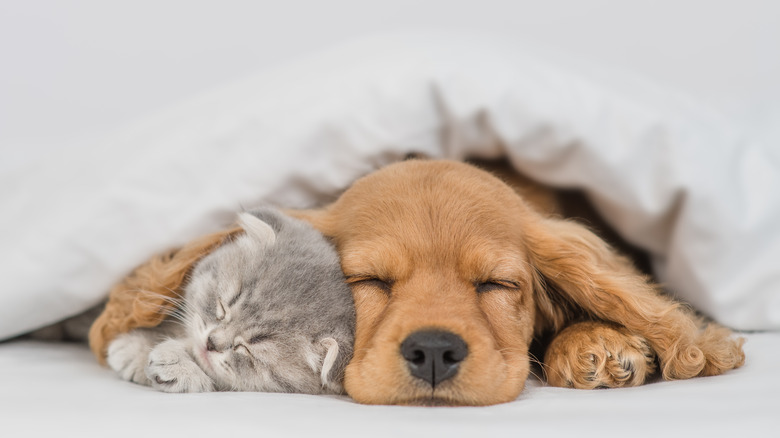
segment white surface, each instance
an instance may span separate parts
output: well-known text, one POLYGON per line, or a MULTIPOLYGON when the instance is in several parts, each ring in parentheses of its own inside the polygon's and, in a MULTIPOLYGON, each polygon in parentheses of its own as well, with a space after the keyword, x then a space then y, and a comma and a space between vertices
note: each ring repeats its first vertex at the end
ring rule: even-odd
POLYGON ((51 0, 17 1, 0 1, 0 146, 5 157, 0 166, 12 166, 7 154, 23 152, 17 161, 59 150, 99 133, 104 133, 155 110, 225 82, 253 74, 256 70, 371 33, 413 29, 446 29, 495 33, 505 40, 561 51, 563 61, 575 57, 598 65, 616 67, 639 74, 668 87, 682 90, 708 106, 739 118, 749 112, 751 117, 780 101, 780 58, 777 54, 780 37, 780 4, 773 0, 712 1, 706 0, 657 1, 653 0, 549 0, 403 0, 366 2, 359 0, 291 0, 286 2, 245 0, 138 0, 131 2, 108 2, 100 0, 51 0))
POLYGON ((0 344, 0 414, 3 436, 47 437, 56 435, 86 438, 93 437, 184 436, 188 437, 241 436, 282 436, 459 437, 492 436, 599 437, 615 435, 636 437, 681 436, 722 437, 771 437, 780 427, 780 380, 776 377, 780 364, 780 334, 750 334, 745 346, 747 361, 744 367, 721 376, 683 381, 654 383, 637 388, 587 391, 545 387, 532 380, 516 402, 481 408, 424 408, 362 406, 340 397, 251 393, 166 394, 119 380, 107 369, 99 367, 85 346, 23 342, 0 344))
POLYGON ((660 279, 670 291, 723 323, 739 329, 780 329, 780 199, 773 190, 780 185, 779 151, 742 136, 721 119, 673 94, 633 81, 589 82, 526 57, 522 49, 499 41, 448 34, 413 34, 365 40, 297 61, 203 95, 153 117, 105 141, 71 150, 31 171, 0 173, 0 186, 22 188, 0 192, 6 214, 0 217, 0 277, 6 282, 0 294, 0 338, 27 331, 81 311, 101 299, 111 285, 152 254, 228 225, 237 210, 265 200, 286 207, 310 206, 331 200, 357 178, 414 150, 455 160, 468 155, 509 155, 517 167, 545 183, 585 188, 604 215, 627 239, 650 250, 660 279), (446 124, 457 130, 457 142, 444 145, 438 135, 446 124), (80 160, 68 160, 75 152, 80 160))

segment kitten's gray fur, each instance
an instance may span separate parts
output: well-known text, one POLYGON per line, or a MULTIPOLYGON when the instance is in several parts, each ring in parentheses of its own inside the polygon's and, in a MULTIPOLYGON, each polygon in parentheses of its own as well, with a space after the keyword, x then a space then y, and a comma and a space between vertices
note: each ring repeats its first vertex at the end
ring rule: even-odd
POLYGON ((302 221, 288 217, 268 206, 240 215, 240 223, 246 232, 224 244, 195 265, 174 319, 152 329, 137 329, 120 336, 109 345, 107 362, 122 378, 170 392, 194 392, 220 390, 318 393, 341 393, 344 368, 352 355, 355 315, 351 293, 345 282, 335 250, 320 233, 302 221))

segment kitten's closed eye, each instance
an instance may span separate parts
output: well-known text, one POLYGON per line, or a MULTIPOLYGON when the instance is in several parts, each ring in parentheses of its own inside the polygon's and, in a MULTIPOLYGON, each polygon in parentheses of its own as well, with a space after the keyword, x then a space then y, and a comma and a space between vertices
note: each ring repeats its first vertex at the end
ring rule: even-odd
POLYGON ((250 352, 248 347, 247 346, 243 344, 238 344, 240 345, 236 345, 233 350, 237 352, 238 352, 251 356, 251 352, 250 352))
POLYGON ((273 336, 272 334, 264 333, 263 334, 259 334, 252 337, 249 342, 251 344, 257 344, 271 339, 273 336))

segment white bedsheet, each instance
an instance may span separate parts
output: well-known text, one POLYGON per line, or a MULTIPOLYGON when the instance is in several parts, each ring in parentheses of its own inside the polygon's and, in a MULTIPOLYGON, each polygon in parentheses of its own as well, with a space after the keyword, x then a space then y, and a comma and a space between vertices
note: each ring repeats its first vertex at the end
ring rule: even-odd
POLYGON ((455 160, 468 156, 509 156, 516 167, 543 182, 559 186, 584 188, 606 219, 630 241, 650 251, 657 274, 669 291, 725 324, 740 329, 780 329, 780 207, 780 150, 731 130, 728 123, 680 97, 649 86, 614 80, 607 84, 593 83, 525 56, 520 48, 503 45, 500 41, 448 34, 412 34, 361 41, 292 63, 202 95, 103 141, 54 156, 34 168, 0 174, 0 243, 0 279, 0 340, 45 325, 81 311, 100 300, 111 285, 152 254, 228 225, 238 210, 264 200, 290 208, 327 203, 357 178, 412 151, 455 160), (453 141, 442 141, 441 131, 449 127, 453 141))
POLYGON ((490 436, 581 437, 627 436, 632 437, 774 437, 780 429, 780 333, 747 334, 745 366, 721 376, 672 382, 658 382, 635 388, 587 391, 546 387, 531 378, 526 389, 515 402, 490 407, 438 408, 364 406, 343 397, 254 393, 168 394, 119 380, 109 369, 99 367, 85 345, 28 342, 0 343, 0 435, 7 437, 47 437, 54 436, 132 438, 141 436, 214 437, 271 437, 294 436, 319 437, 361 436, 370 437, 486 437, 490 436))

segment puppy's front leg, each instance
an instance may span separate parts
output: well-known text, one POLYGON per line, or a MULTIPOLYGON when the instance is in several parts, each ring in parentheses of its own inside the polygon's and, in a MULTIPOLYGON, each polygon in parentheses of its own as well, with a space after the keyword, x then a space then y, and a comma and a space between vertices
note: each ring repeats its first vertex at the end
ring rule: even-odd
POLYGON ((544 368, 548 383, 553 386, 583 389, 611 388, 629 386, 637 386, 643 384, 656 370, 656 355, 643 337, 631 334, 626 328, 609 323, 588 321, 573 324, 556 335, 548 347, 544 359, 544 368))
POLYGON ((733 338, 729 330, 714 323, 705 323, 682 305, 660 294, 656 287, 634 269, 630 261, 617 253, 603 241, 584 227, 576 223, 552 219, 541 220, 538 228, 526 227, 534 266, 543 278, 538 279, 537 307, 544 325, 559 331, 573 316, 582 315, 613 323, 626 329, 628 334, 640 336, 658 356, 662 377, 669 380, 720 374, 744 364, 743 339, 733 338))

